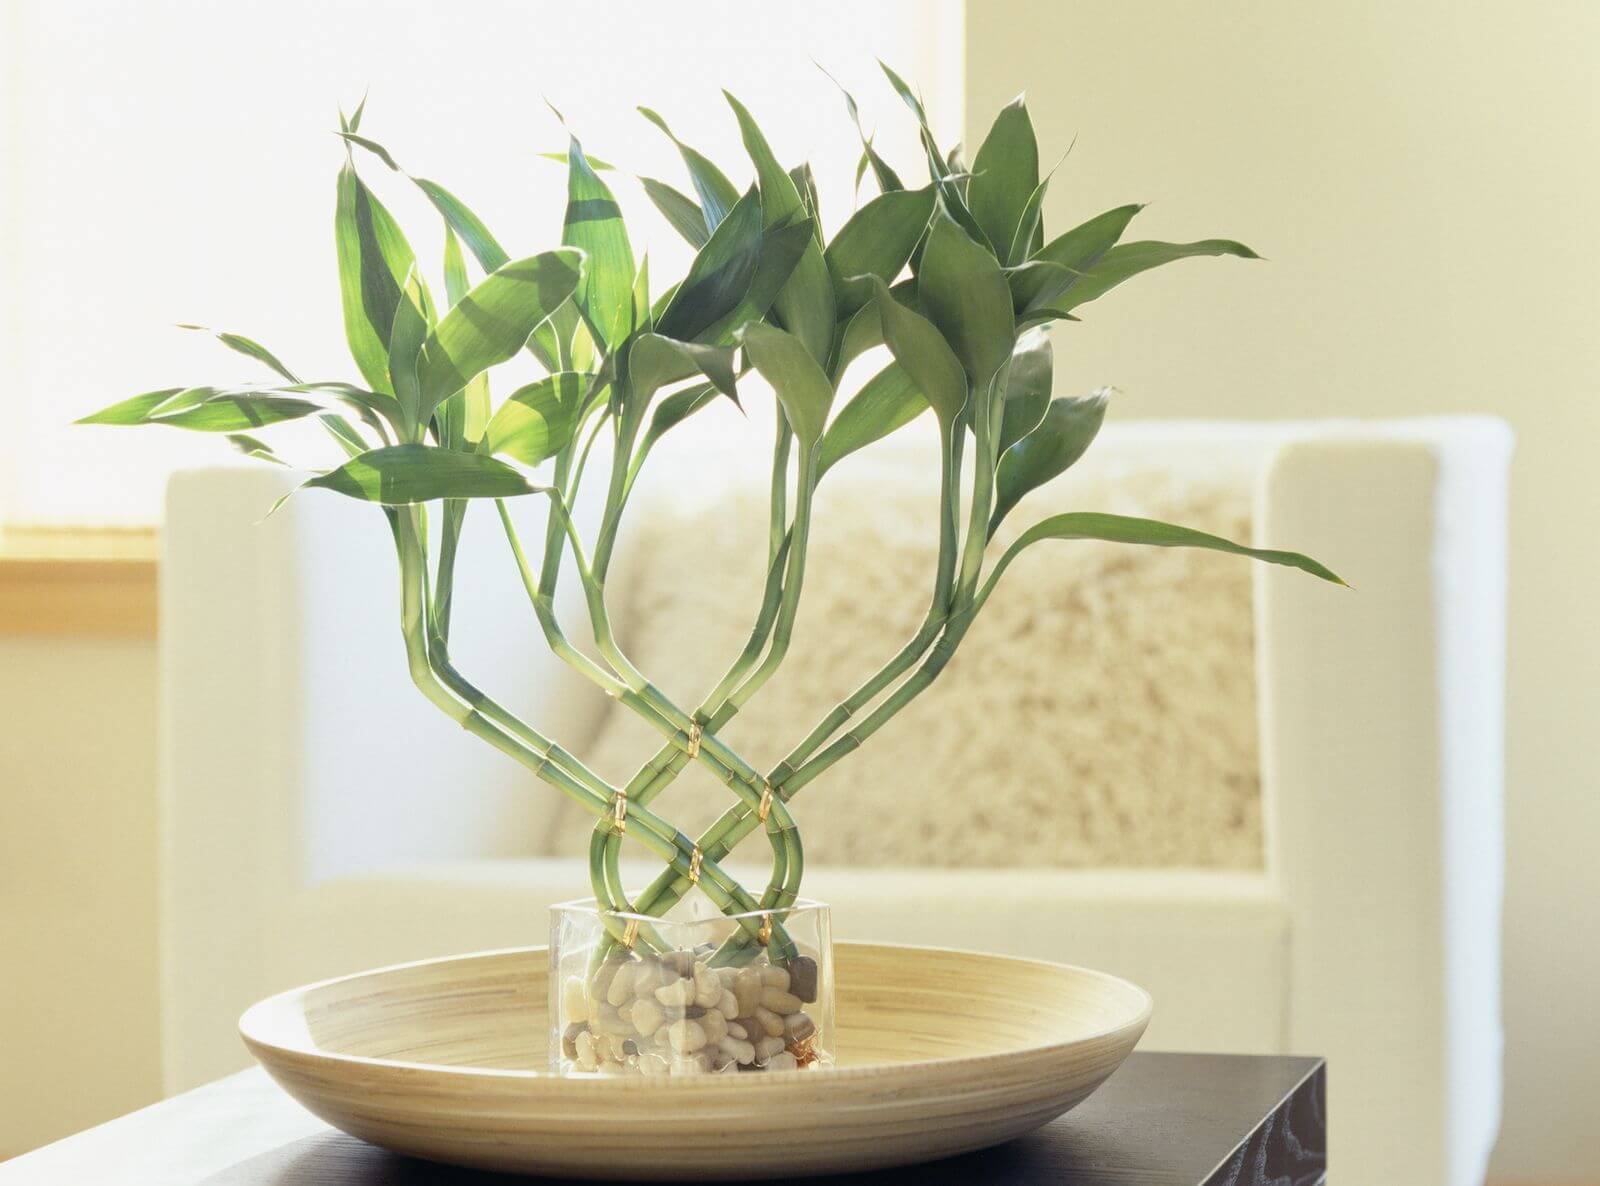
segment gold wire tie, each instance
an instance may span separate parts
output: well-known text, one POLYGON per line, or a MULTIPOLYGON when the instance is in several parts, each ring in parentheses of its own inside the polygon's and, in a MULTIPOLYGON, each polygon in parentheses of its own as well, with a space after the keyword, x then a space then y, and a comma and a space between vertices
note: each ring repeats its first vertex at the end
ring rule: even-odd
POLYGON ((756 937, 758 942, 761 946, 766 946, 769 942, 772 932, 771 916, 767 913, 763 913, 762 918, 762 923, 759 929, 756 937))
POLYGON ((632 949, 635 945, 640 921, 636 918, 632 918, 628 922, 624 932, 622 942, 627 948, 632 949))
POLYGON ((692 760, 698 757, 703 732, 701 723, 695 720, 690 723, 687 735, 687 757, 692 760))
POLYGON ((702 849, 696 844, 692 853, 688 875, 691 885, 697 885, 700 878, 700 869, 703 858, 702 849))
POLYGON ((764 780, 762 794, 757 811, 759 821, 764 824, 767 820, 772 806, 774 795, 774 790, 769 780, 764 780))
POLYGON ((619 836, 626 833, 627 799, 625 793, 619 792, 614 795, 613 802, 613 829, 619 836))

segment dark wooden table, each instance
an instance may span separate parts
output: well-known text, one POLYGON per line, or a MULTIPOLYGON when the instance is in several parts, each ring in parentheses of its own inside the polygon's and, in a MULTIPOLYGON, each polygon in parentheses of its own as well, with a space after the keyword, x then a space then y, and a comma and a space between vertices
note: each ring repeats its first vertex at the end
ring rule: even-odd
MULTIPOLYGON (((1327 1170, 1324 1062, 1312 1058, 1136 1053, 1087 1102, 1041 1130, 999 1147, 927 1165, 825 1180, 834 1183, 972 1184, 976 1186, 1268 1186, 1318 1186, 1327 1170)), ((514 1179, 418 1162, 385 1152, 329 1129, 280 1092, 258 1069, 218 1081, 0 1165, 0 1186, 409 1186, 496 1186, 514 1179)))

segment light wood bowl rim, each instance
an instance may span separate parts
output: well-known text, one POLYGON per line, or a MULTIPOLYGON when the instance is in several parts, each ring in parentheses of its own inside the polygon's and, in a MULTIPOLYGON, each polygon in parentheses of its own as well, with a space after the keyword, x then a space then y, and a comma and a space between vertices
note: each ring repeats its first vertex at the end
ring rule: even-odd
MULTIPOLYGON (((703 1091, 728 1086, 728 1076, 675 1076, 557 1075, 545 1069, 502 1068, 382 1058, 345 1053, 285 1039, 281 1033, 271 1035, 271 1018, 282 1011, 302 1012, 307 995, 333 986, 430 966, 547 953, 548 944, 486 950, 393 964, 310 983, 265 998, 246 1009, 237 1023, 241 1038, 257 1060, 270 1066, 276 1059, 306 1060, 314 1063, 362 1066, 468 1078, 557 1083, 572 1091, 703 1091)), ((1002 963, 1030 965, 1095 981, 1130 994, 1139 1003, 1136 1013, 1115 1026, 1087 1032, 1072 1038, 986 1054, 824 1068, 803 1076, 812 1083, 818 1075, 845 1081, 956 1068, 966 1072, 1013 1060, 1017 1054, 1067 1053, 1079 1046, 1134 1034, 1132 1046, 1149 1023, 1154 1002, 1149 991, 1121 977, 1092 968, 1029 957, 995 954, 945 946, 839 941, 834 948, 910 951, 971 957, 1002 963)), ((781 1090, 794 1085, 794 1077, 785 1075, 743 1075, 734 1077, 740 1090, 781 1090)))

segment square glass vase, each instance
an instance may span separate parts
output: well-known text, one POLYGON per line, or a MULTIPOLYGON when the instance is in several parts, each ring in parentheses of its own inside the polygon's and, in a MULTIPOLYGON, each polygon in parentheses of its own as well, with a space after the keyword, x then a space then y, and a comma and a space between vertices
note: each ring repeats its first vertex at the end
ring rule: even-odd
POLYGON ((816 1070, 833 1064, 833 967, 828 906, 803 899, 786 908, 729 915, 715 913, 695 896, 665 919, 598 908, 593 898, 551 907, 549 1034, 550 1070, 561 1075, 692 1075, 816 1070))

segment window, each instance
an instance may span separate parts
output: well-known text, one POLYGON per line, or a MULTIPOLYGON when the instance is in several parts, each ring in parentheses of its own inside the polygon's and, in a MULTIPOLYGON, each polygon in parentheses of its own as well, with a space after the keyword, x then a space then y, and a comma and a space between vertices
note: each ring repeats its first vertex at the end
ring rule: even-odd
MULTIPOLYGON (((331 233, 335 174, 341 159, 335 110, 371 93, 362 130, 387 145, 404 168, 442 181, 466 199, 514 252, 555 245, 565 199, 561 166, 538 156, 566 144, 548 97, 596 157, 688 188, 673 148, 633 110, 636 102, 653 107, 740 180, 745 161, 721 86, 749 104, 785 161, 811 160, 827 223, 848 215, 858 148, 838 92, 811 60, 822 62, 856 94, 884 153, 910 173, 921 169, 909 118, 875 67, 880 56, 920 83, 942 139, 953 140, 960 120, 959 3, 904 0, 869 4, 824 0, 790 8, 749 3, 532 3, 515 0, 397 4, 387 0, 120 3, 14 0, 5 16, 7 171, 3 186, 5 433, 0 435, 0 519, 14 522, 149 522, 158 518, 164 476, 172 467, 228 461, 227 444, 195 433, 69 427, 71 419, 129 394, 178 383, 253 376, 252 363, 173 323, 198 322, 255 336, 309 378, 353 377, 344 345, 331 233)), ((406 228, 422 260, 439 259, 439 218, 411 187, 368 156, 359 166, 406 228)), ((687 263, 688 251, 629 180, 616 187, 662 287, 687 263)))

